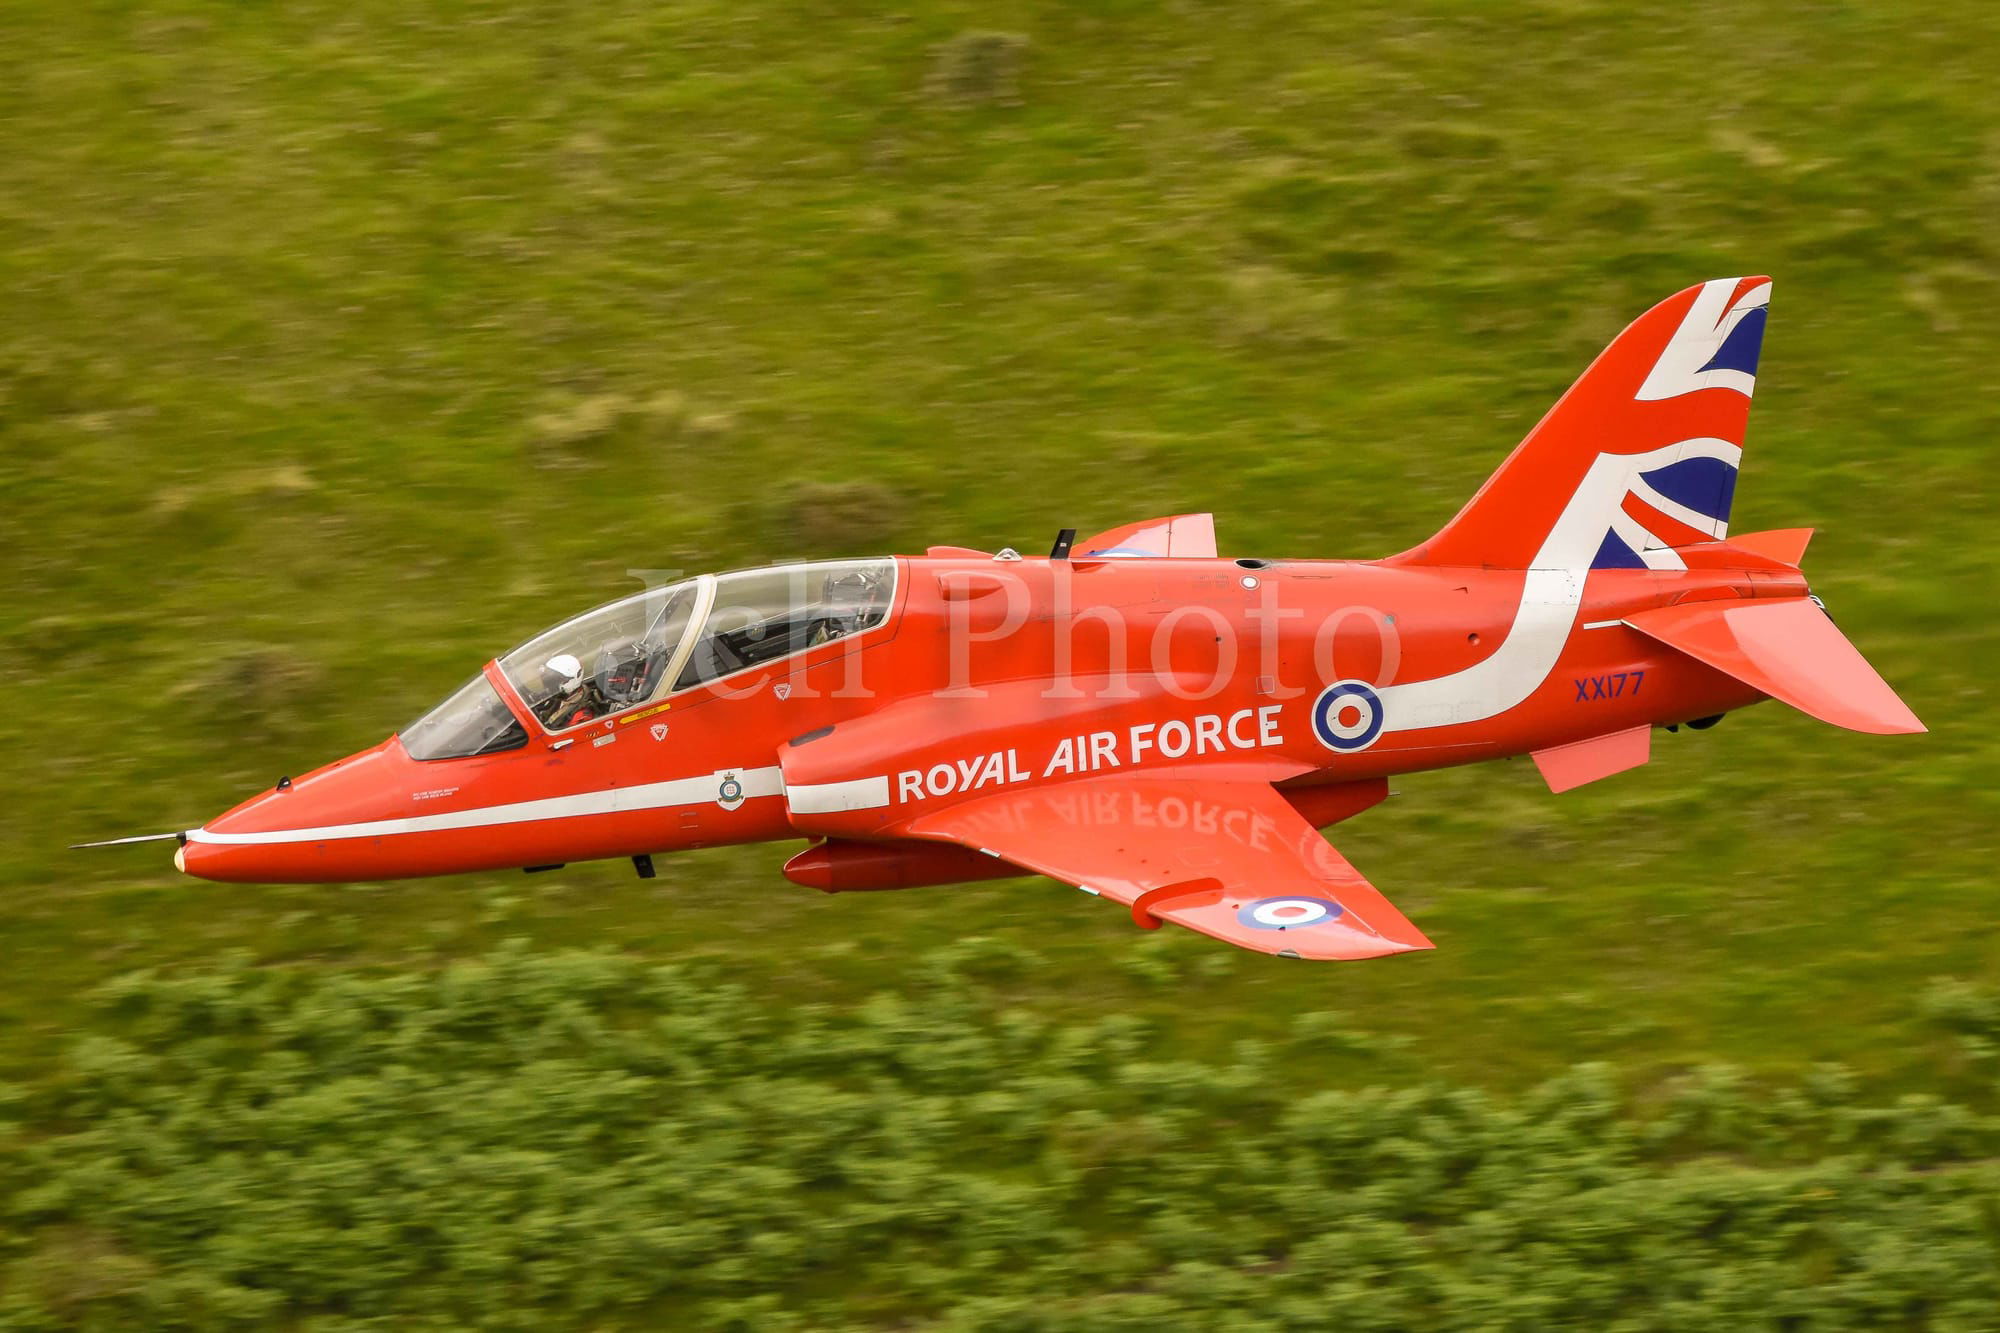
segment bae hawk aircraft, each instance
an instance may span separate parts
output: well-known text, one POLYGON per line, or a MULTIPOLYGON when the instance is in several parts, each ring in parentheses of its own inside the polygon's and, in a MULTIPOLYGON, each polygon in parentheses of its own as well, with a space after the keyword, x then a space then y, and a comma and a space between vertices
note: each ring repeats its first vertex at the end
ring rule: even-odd
POLYGON ((1925 728, 1827 617, 1799 568, 1810 530, 1728 533, 1771 286, 1759 277, 1705 281, 1650 309, 1611 343, 1454 518, 1416 548, 1377 561, 1219 558, 1209 514, 1141 521, 1078 541, 1066 531, 1046 558, 936 546, 923 555, 787 565, 691 579, 615 601, 541 634, 489 663, 433 711, 382 743, 268 790, 175 839, 180 870, 218 882, 372 881, 628 857, 645 877, 662 851, 805 837, 784 875, 825 892, 890 889, 1039 873, 1122 905, 1147 930, 1169 921, 1255 951, 1303 959, 1355 959, 1429 948, 1429 940, 1318 832, 1383 801, 1394 775, 1526 755, 1558 793, 1646 763, 1655 730, 1710 726, 1725 713, 1771 698, 1856 732, 1913 733, 1925 728))

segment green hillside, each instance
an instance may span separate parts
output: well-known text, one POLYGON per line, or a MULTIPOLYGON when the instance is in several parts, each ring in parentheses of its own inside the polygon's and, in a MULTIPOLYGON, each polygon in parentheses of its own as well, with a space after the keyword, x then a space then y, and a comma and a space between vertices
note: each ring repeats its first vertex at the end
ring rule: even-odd
MULTIPOLYGON (((781 4, 360 4, 18 4, 0 12, 0 662, 0 1063, 26 1143, 124 1107, 158 1070, 92 1102, 88 1041, 131 1040, 126 1011, 96 990, 120 975, 382 979, 421 1008, 437 970, 517 939, 532 954, 582 948, 725 980, 769 1010, 845 1014, 942 984, 917 961, 972 935, 1037 960, 993 981, 993 1003, 1038 1024, 1136 1023, 1152 1060, 1242 1071, 1244 1042, 1282 1046, 1285 1098, 1436 1081, 1508 1100, 1593 1061, 1635 1122, 1692 1066, 1740 1067, 1752 1106, 1848 1065, 1868 1098, 1943 1097, 1973 1120, 1991 1114, 1991 1070, 1928 1036, 1925 997, 2000 983, 1994 916, 1993 467, 2000 454, 2000 28, 1978 3, 1379 3, 781 4), (993 548, 1185 509, 1214 509, 1226 554, 1372 557, 1428 536, 1626 319, 1697 279, 1769 272, 1776 288, 1735 526, 1819 528, 1805 567, 1841 624, 1933 729, 1924 738, 1858 738, 1770 705, 1658 743, 1648 768, 1555 798, 1526 764, 1410 777, 1338 842, 1440 947, 1420 957, 1312 968, 1244 955, 1176 930, 1141 937, 1121 912, 1041 880, 825 899, 778 878, 779 846, 690 854, 640 883, 625 864, 355 888, 241 888, 181 880, 160 848, 67 853, 81 839, 193 825, 275 780, 381 739, 526 634, 660 572, 959 543, 993 548), (1299 1039, 1323 1011, 1367 1043, 1299 1039)), ((88 1192, 11 1216, 7 1255, 50 1244, 169 1265, 175 1236, 88 1192)), ((305 1308, 364 1316, 395 1309, 255 1280, 305 1308)), ((951 1302, 875 1293, 856 1320, 939 1313, 951 1302)), ((479 1323, 478 1308, 440 1294, 425 1310, 479 1323)))

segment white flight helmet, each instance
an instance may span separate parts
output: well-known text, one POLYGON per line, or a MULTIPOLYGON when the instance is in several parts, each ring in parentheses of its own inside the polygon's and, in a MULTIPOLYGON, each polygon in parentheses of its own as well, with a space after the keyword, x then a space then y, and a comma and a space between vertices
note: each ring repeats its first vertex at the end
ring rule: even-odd
POLYGON ((560 690, 567 692, 576 689, 581 682, 583 671, 581 662, 575 655, 565 653, 552 656, 545 665, 545 672, 549 678, 560 681, 560 690))

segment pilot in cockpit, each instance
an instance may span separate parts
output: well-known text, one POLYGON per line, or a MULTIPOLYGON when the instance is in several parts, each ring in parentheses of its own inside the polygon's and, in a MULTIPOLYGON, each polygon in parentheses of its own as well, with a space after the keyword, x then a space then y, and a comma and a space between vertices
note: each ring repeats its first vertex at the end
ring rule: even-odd
POLYGON ((578 656, 567 653, 554 655, 544 664, 545 702, 535 710, 550 730, 561 730, 620 711, 643 701, 650 695, 654 680, 666 657, 663 646, 649 649, 639 642, 630 639, 604 645, 597 654, 596 668, 587 675, 578 656))
POLYGON ((551 730, 560 730, 595 718, 606 710, 593 681, 585 677, 580 660, 573 654, 563 653, 550 658, 543 669, 549 693, 536 711, 551 730))

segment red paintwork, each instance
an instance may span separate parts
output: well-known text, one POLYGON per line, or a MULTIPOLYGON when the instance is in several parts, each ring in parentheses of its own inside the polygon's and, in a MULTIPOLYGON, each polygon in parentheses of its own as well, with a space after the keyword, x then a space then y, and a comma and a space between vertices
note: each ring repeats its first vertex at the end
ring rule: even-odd
POLYGON ((1014 862, 1057 878, 1071 880, 1140 913, 1174 922, 1245 947, 1315 959, 1353 959, 1426 949, 1432 944, 1337 851, 1293 812, 1278 791, 1248 772, 1233 777, 1102 774, 1067 783, 1000 791, 916 817, 909 825, 912 835, 987 846, 1014 862), (1247 929, 1240 918, 1255 902, 1310 902, 1316 899, 1337 902, 1342 910, 1333 921, 1300 921, 1300 930, 1247 929))
POLYGON ((786 861, 781 871, 791 882, 830 893, 924 887, 1020 876, 1029 872, 1009 862, 948 843, 867 843, 837 841, 815 842, 786 861))
POLYGON ((1387 777, 1323 785, 1295 786, 1283 789, 1282 793, 1293 807, 1315 828, 1324 829, 1363 812, 1386 799, 1390 795, 1387 777))
POLYGON ((1735 535, 1728 544, 1739 550, 1765 556, 1782 568, 1800 566, 1814 532, 1812 528, 1796 528, 1735 535))
POLYGON ((1925 731, 1924 726, 1816 605, 1809 601, 1794 600, 1743 605, 1694 605, 1666 607, 1634 614, 1629 622, 1652 637, 1820 720, 1855 731, 1879 734, 1905 734, 1925 731))
POLYGON ((1074 558, 1081 562, 1119 550, 1139 550, 1166 557, 1212 555, 1217 548, 1212 514, 1201 513, 1175 516, 1129 524, 1100 533, 1075 546, 1074 558))
POLYGON ((1533 752, 1532 757, 1551 791, 1557 794, 1642 765, 1649 760, 1652 729, 1648 724, 1533 752))
MULTIPOLYGON (((671 702, 551 737, 494 667, 487 674, 531 738, 524 748, 479 758, 418 762, 393 738, 244 803, 191 834, 179 857, 187 873, 228 882, 370 880, 561 863, 803 836, 819 841, 785 867, 793 880, 826 890, 911 886, 1037 869, 1132 905, 1136 921, 1172 920, 1248 947, 1309 957, 1356 957, 1428 947, 1428 941, 1315 832, 1384 798, 1388 776, 1532 753, 1558 789, 1643 762, 1650 727, 1720 714, 1772 696, 1862 731, 1920 727, 1813 604, 1795 563, 1806 533, 1770 533, 1733 543, 1694 525, 1708 518, 1636 485, 1608 490, 1581 547, 1570 528, 1604 467, 1675 455, 1683 439, 1725 456, 1741 442, 1749 392, 1723 382, 1742 351, 1682 345, 1707 334, 1705 309, 1763 320, 1761 279, 1685 291, 1642 317, 1601 356, 1460 514, 1423 546, 1383 561, 1217 559, 1206 515, 1147 520, 1076 542, 1076 560, 1002 559, 952 546, 897 560, 897 593, 883 624, 785 660, 668 696, 671 702), (1340 749, 1315 722, 1315 704, 1334 682, 1365 682, 1385 723, 1372 741, 1340 749), (1685 568, 1590 567, 1604 523, 1647 531, 1646 558, 1685 568), (1561 605, 1546 660, 1529 653, 1538 606, 1561 605), (1084 553, 1150 540, 1161 558, 1092 558, 1084 553)), ((1324 725, 1365 729, 1367 711, 1332 694, 1324 725)))
POLYGON ((1131 915, 1135 925, 1144 930, 1155 930, 1166 924, 1167 918, 1155 914, 1171 907, 1185 910, 1195 907, 1212 907, 1224 902, 1229 888, 1218 878, 1206 877, 1169 883, 1138 892, 1130 904, 1131 915))

